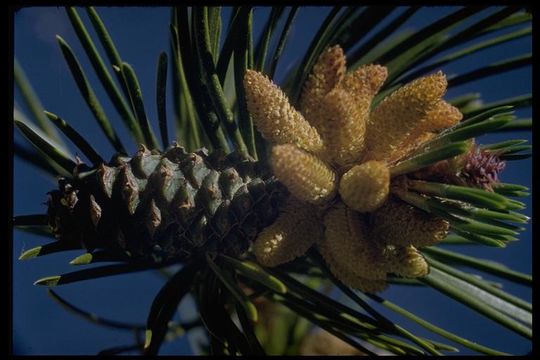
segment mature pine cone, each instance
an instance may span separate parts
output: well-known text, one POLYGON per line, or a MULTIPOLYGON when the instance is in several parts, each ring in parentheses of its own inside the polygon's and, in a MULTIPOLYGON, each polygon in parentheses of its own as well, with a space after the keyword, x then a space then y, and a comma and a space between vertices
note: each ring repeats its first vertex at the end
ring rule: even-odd
POLYGON ((57 239, 88 250, 101 249, 125 255, 129 258, 156 262, 186 260, 196 254, 207 251, 215 251, 237 256, 245 252, 259 232, 274 221, 282 204, 288 195, 287 190, 260 163, 242 158, 237 152, 226 155, 221 152, 208 153, 205 148, 191 153, 174 144, 163 153, 149 150, 142 146, 133 158, 115 155, 109 164, 103 164, 89 171, 81 172, 80 166, 75 170, 73 179, 59 179, 59 189, 49 193, 48 210, 48 222, 57 239))

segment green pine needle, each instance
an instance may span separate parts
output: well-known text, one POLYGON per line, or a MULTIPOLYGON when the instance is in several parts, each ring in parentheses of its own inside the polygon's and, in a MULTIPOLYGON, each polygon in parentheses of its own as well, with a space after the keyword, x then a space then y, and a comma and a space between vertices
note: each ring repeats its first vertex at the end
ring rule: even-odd
POLYGON ((106 115, 102 106, 94 92, 78 60, 74 54, 70 46, 66 43, 64 39, 57 35, 57 41, 81 94, 86 102, 88 106, 106 137, 117 152, 127 153, 125 149, 106 115))
POLYGON ((62 141, 54 127, 52 127, 43 114, 43 107, 23 69, 16 58, 14 58, 14 77, 15 83, 20 90, 24 100, 34 118, 35 122, 45 134, 58 143, 63 145, 62 141))
POLYGON ((501 195, 481 189, 462 186, 453 185, 416 180, 412 180, 407 183, 410 189, 426 194, 452 199, 464 201, 490 209, 499 210, 511 210, 522 209, 522 206, 516 203, 516 202, 501 195))
POLYGON ((431 165, 439 161, 451 158, 465 153, 469 151, 470 145, 464 141, 444 145, 427 150, 398 163, 390 168, 390 173, 392 177, 413 172, 431 165))
POLYGON ((422 250, 448 263, 456 263, 471 267, 518 283, 530 286, 532 283, 532 277, 533 276, 512 270, 501 264, 487 259, 482 259, 443 249, 439 247, 429 247, 422 250))
POLYGON ((94 166, 98 166, 99 164, 104 163, 104 161, 94 148, 87 142, 85 138, 81 135, 74 129, 65 121, 56 115, 48 111, 44 111, 46 116, 57 128, 61 130, 64 135, 70 139, 92 163, 94 166))
POLYGON ((156 80, 156 101, 158 116, 158 120, 160 132, 162 143, 162 149, 166 149, 170 142, 168 132, 167 120, 166 113, 166 92, 168 60, 166 52, 162 52, 158 59, 157 73, 156 80))
MULTIPOLYGON (((522 336, 530 339, 532 336, 532 330, 527 326, 503 313, 499 306, 502 306, 500 299, 488 294, 487 292, 481 291, 476 287, 470 283, 459 279, 441 271, 439 269, 431 268, 430 274, 420 280, 449 296, 475 310, 479 313, 522 336)), ((518 312, 514 306, 513 308, 514 314, 518 312)))
POLYGON ((245 276, 251 279, 260 283, 266 287, 278 293, 282 294, 287 292, 287 288, 284 283, 275 277, 265 272, 260 266, 253 262, 249 261, 240 261, 225 255, 220 255, 226 262, 235 267, 235 269, 245 276))
POLYGON ((53 163, 61 167, 65 174, 71 174, 76 165, 74 161, 57 146, 44 135, 39 133, 36 129, 32 129, 31 125, 27 124, 20 120, 14 119, 15 125, 32 145, 42 154, 53 163))
POLYGON ((138 79, 133 69, 130 64, 123 62, 121 65, 121 72, 125 80, 125 85, 128 90, 131 101, 132 108, 137 118, 144 137, 144 144, 153 149, 158 148, 158 144, 149 122, 147 118, 143 98, 142 91, 139 84, 138 79))
POLYGON ((212 270, 223 284, 227 288, 237 301, 243 308, 246 312, 248 316, 251 321, 256 322, 258 318, 258 313, 256 308, 252 302, 246 296, 229 274, 215 264, 213 260, 207 255, 207 262, 212 270))
POLYGON ((89 264, 93 262, 93 257, 92 253, 85 253, 75 258, 68 263, 71 265, 85 265, 89 264))
POLYGON ((41 285, 51 287, 57 286, 61 278, 61 276, 48 276, 50 277, 46 277, 36 280, 34 283, 34 285, 41 285))
MULTIPOLYGON (((120 92, 113 80, 111 75, 97 49, 75 8, 71 7, 67 7, 66 12, 77 35, 79 40, 83 46, 87 55, 88 56, 95 71, 114 106, 120 115, 122 120, 137 142, 142 142, 142 136, 141 131, 125 99, 120 92)), ((96 25, 100 23, 97 13, 93 10, 88 10, 91 17, 96 25)), ((109 42, 111 41, 109 37, 109 42)))

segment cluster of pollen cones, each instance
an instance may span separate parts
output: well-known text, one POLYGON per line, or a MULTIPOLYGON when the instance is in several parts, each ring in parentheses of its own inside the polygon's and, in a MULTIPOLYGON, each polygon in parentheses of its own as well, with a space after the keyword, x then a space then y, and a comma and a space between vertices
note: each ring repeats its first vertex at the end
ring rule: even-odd
POLYGON ((440 72, 413 81, 396 90, 373 107, 372 101, 387 77, 387 68, 377 65, 365 65, 347 73, 343 50, 338 45, 328 49, 320 56, 304 86, 298 109, 294 108, 283 91, 264 75, 249 69, 244 78, 248 109, 261 135, 272 144, 271 162, 275 176, 288 188, 292 195, 276 221, 260 233, 252 247, 260 264, 272 267, 288 262, 302 255, 315 244, 334 275, 345 284, 369 292, 381 291, 386 287, 388 273, 410 278, 425 276, 430 269, 417 248, 435 244, 445 238, 449 229, 448 222, 411 206, 392 195, 392 190, 402 179, 392 177, 389 169, 439 132, 458 123, 462 118, 460 111, 442 99, 447 87, 446 76, 440 72))

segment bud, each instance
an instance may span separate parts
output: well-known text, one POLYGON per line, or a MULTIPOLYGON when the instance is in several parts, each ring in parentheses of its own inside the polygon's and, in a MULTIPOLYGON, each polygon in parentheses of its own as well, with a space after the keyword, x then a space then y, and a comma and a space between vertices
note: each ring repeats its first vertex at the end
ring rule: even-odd
POLYGON ((445 160, 440 161, 424 169, 417 171, 412 175, 416 178, 431 181, 481 188, 488 191, 493 191, 493 187, 499 182, 499 173, 503 171, 505 167, 505 161, 501 160, 495 151, 481 150, 471 139, 470 144, 470 149, 467 153, 445 160))
POLYGON ((498 175, 505 167, 506 163, 500 159, 496 153, 486 150, 481 150, 478 146, 474 146, 468 153, 463 156, 461 162, 462 166, 457 175, 456 183, 463 185, 464 184, 475 187, 484 189, 489 191, 493 191, 493 186, 499 182, 498 175))

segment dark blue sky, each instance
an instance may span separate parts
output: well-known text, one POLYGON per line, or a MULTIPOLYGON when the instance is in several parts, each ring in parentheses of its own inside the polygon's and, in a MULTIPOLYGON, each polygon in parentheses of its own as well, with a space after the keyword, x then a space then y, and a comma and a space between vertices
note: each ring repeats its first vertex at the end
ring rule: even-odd
MULTIPOLYGON (((37 278, 74 271, 68 262, 82 252, 73 251, 22 262, 16 260, 23 250, 46 243, 47 239, 16 231, 14 235, 13 300, 14 349, 17 354, 94 354, 103 348, 132 343, 133 336, 129 333, 95 326, 65 311, 47 296, 46 288, 31 285, 37 278)), ((89 138, 106 160, 113 154, 113 149, 104 139, 76 86, 56 43, 55 34, 62 36, 72 48, 82 64, 107 114, 115 124, 119 124, 119 118, 100 84, 73 31, 63 8, 25 8, 15 14, 15 54, 46 109, 64 118, 81 133, 89 138)), ((154 101, 156 65, 159 52, 169 50, 169 9, 160 7, 110 8, 97 8, 123 59, 132 65, 137 73, 143 92, 147 114, 154 123, 157 117, 154 101)), ((382 293, 383 297, 395 302, 440 326, 467 338, 504 351, 521 354, 529 351, 530 343, 431 289, 394 286, 382 293)), ((153 298, 163 283, 163 278, 150 271, 72 284, 54 289, 61 295, 84 309, 112 319, 144 323, 153 298)), ((17 159, 14 166, 14 214, 44 213, 46 193, 56 187, 56 180, 17 159)), ((447 99, 470 92, 481 92, 485 103, 531 92, 531 68, 527 67, 484 80, 476 81, 448 90, 447 99)), ((278 84, 283 78, 284 74, 304 53, 319 24, 328 12, 328 7, 306 7, 300 9, 287 46, 276 73, 278 84)), ((519 271, 531 273, 531 234, 529 225, 520 240, 504 249, 481 247, 454 247, 465 253, 502 262, 519 271)), ((531 38, 527 37, 485 51, 442 68, 448 75, 471 70, 505 58, 516 56, 531 51, 531 38)), ((531 186, 531 160, 521 160, 508 164, 501 181, 531 186)), ((455 9, 448 7, 430 7, 417 12, 402 28, 415 31, 455 9)), ((163 346, 161 354, 185 353, 188 345, 186 338, 163 346)), ((507 290, 530 301, 532 292, 528 288, 502 281, 507 290)), ((441 340, 399 316, 387 314, 411 331, 441 340)), ((268 8, 255 8, 255 32, 259 31, 268 14, 268 8)), ((125 130, 119 125, 120 135, 131 153, 135 151, 135 144, 129 141, 125 130)), ((496 142, 508 138, 507 133, 483 137, 480 142, 496 142)), ((513 132, 512 138, 530 139, 530 132, 513 132)), ((87 27, 91 28, 84 9, 77 9, 87 27)), ((521 117, 531 116, 530 108, 516 112, 521 117)), ((524 214, 531 215, 530 199, 525 199, 528 207, 524 214)), ((16 92, 16 104, 23 105, 20 94, 16 92)), ((172 120, 172 106, 168 103, 168 116, 172 120)), ((20 134, 16 134, 14 139, 21 140, 20 134)))

